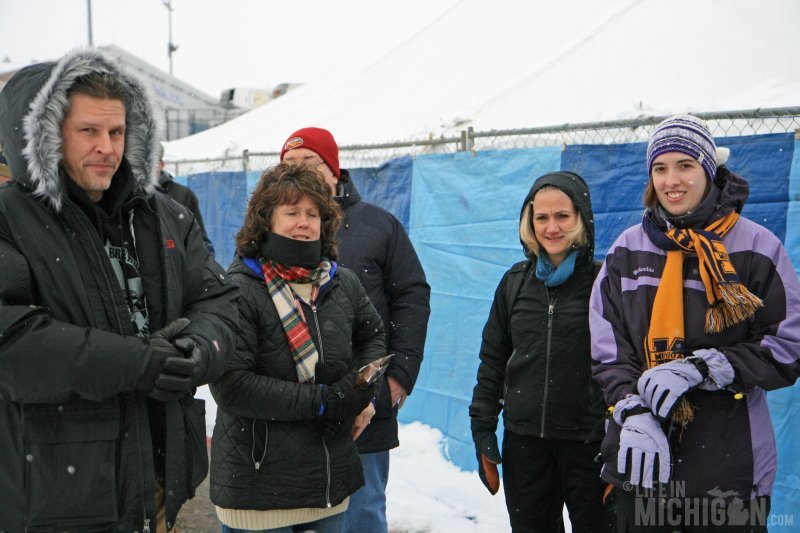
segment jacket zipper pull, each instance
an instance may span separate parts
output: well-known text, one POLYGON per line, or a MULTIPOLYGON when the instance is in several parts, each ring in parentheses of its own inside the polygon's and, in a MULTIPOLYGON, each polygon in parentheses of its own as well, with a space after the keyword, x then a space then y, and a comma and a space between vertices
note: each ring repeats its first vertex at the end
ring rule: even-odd
POLYGON ((144 526, 142 532, 143 533, 150 533, 150 526, 149 528, 150 519, 148 518, 147 517, 144 521, 144 526))
POLYGON ((554 303, 550 303, 548 307, 548 328, 550 328, 552 324, 553 315, 554 311, 554 303))

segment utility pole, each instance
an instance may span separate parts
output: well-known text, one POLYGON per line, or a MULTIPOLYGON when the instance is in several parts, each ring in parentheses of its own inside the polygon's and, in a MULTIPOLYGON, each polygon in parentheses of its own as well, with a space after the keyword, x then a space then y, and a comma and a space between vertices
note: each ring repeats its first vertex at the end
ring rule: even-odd
POLYGON ((87 0, 87 7, 88 29, 88 44, 91 48, 93 45, 92 22, 92 17, 91 0, 87 0))
POLYGON ((170 69, 169 71, 172 76, 173 73, 173 60, 172 56, 174 51, 178 49, 177 45, 173 44, 172 39, 172 13, 171 0, 162 0, 162 4, 167 8, 168 12, 169 36, 168 49, 168 53, 170 69))

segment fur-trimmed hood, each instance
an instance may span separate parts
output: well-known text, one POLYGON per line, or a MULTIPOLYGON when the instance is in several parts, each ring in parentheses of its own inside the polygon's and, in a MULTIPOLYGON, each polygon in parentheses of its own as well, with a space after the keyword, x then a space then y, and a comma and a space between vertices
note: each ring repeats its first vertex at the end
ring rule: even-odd
POLYGON ((149 194, 158 182, 159 145, 158 132, 160 126, 148 85, 121 66, 119 60, 94 49, 79 49, 68 54, 56 62, 35 64, 18 71, 0 92, 0 144, 9 163, 14 180, 32 191, 35 196, 42 197, 56 212, 60 211, 65 188, 59 173, 59 167, 62 156, 62 144, 61 127, 68 111, 67 91, 79 77, 94 72, 115 74, 130 91, 126 107, 126 126, 124 158, 129 164, 135 192, 149 194))

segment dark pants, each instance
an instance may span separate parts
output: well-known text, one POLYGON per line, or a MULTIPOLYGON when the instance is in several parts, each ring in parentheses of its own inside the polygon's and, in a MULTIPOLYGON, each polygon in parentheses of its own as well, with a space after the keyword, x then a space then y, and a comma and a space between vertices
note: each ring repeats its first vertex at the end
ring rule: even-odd
POLYGON ((705 498, 682 498, 678 499, 650 498, 635 491, 626 491, 616 488, 618 527, 618 533, 704 533, 708 532, 729 533, 766 533, 771 498, 765 496, 744 502, 738 498, 726 503, 725 500, 705 498))
POLYGON ((511 525, 514 532, 547 533, 557 533, 563 531, 562 510, 566 503, 573 533, 597 533, 612 531, 613 517, 603 507, 602 498, 604 485, 599 478, 600 466, 593 461, 600 448, 600 442, 585 444, 580 441, 557 440, 517 435, 505 430, 502 447, 504 492, 511 525))

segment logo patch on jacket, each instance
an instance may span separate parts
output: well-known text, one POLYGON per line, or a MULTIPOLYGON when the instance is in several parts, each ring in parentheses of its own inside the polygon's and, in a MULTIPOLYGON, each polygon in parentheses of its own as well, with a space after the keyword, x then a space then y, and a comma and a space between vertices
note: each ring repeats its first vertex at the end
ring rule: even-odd
POLYGON ((167 239, 165 242, 166 248, 169 249, 173 249, 175 248, 175 244, 174 240, 171 239, 167 239))
POLYGON ((633 275, 638 277, 639 275, 644 274, 654 274, 655 270, 651 267, 647 266, 643 267, 640 267, 634 270, 633 271, 633 275))

